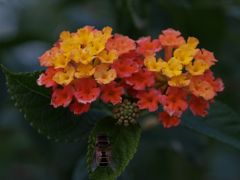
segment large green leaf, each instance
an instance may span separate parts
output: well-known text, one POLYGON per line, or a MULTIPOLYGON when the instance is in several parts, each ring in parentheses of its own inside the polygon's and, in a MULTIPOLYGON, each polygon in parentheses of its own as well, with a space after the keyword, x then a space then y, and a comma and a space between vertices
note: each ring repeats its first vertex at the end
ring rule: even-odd
POLYGON ((106 119, 99 121, 96 126, 92 131, 89 137, 89 143, 88 148, 87 161, 89 172, 90 179, 95 180, 113 180, 117 178, 123 171, 129 162, 133 157, 137 149, 141 133, 141 129, 139 125, 134 125, 127 127, 122 126, 114 124, 116 121, 111 118, 106 118, 106 119), (94 160, 94 153, 97 134, 98 135, 103 133, 106 133, 109 137, 112 149, 112 162, 115 167, 113 171, 110 167, 99 167, 94 171, 92 173, 92 164, 94 160))
POLYGON ((232 146, 240 150, 240 116, 236 113, 230 108, 222 103, 218 102, 214 102, 216 103, 211 104, 210 111, 209 115, 203 118, 196 117, 189 113, 189 112, 181 119, 183 120, 182 125, 193 130, 208 136, 214 139, 232 146))
POLYGON ((17 108, 23 113, 25 118, 30 122, 30 125, 37 129, 39 133, 46 135, 50 139, 54 139, 55 141, 74 142, 80 141, 82 139, 86 139, 91 129, 94 127, 95 121, 105 117, 106 114, 100 111, 102 109, 96 109, 84 114, 80 116, 76 116, 67 109, 63 108, 59 108, 55 109, 50 104, 50 91, 43 87, 39 87, 36 82, 40 72, 28 73, 13 73, 9 71, 9 70, 2 66, 2 71, 5 73, 9 93, 17 108))

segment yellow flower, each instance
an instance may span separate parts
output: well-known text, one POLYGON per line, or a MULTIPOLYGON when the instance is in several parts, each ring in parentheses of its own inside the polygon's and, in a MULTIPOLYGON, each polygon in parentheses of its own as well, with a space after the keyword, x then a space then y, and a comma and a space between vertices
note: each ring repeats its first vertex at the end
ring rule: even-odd
POLYGON ((73 50, 72 53, 72 60, 77 63, 87 64, 91 63, 94 58, 94 56, 92 55, 88 49, 82 49, 80 50, 73 50))
POLYGON ((117 51, 113 50, 107 51, 105 50, 103 51, 97 56, 100 60, 102 63, 113 63, 118 57, 117 51))
POLYGON ((187 74, 180 74, 182 75, 172 77, 168 82, 169 86, 178 87, 185 87, 189 85, 190 84, 190 80, 187 74))
POLYGON ((116 76, 116 72, 115 70, 110 68, 108 64, 101 64, 97 66, 94 74, 94 77, 99 84, 107 84, 111 82, 115 79, 117 75, 116 76))
POLYGON ((187 44, 188 46, 194 49, 196 48, 199 43, 199 40, 197 38, 193 37, 188 37, 187 44))
POLYGON ((171 78, 171 77, 180 75, 182 73, 182 69, 183 67, 179 60, 173 57, 167 62, 166 61, 166 66, 163 68, 162 73, 168 77, 171 78))
POLYGON ((144 59, 144 63, 148 70, 150 71, 159 72, 165 67, 167 63, 165 62, 160 58, 157 60, 155 56, 149 56, 144 59))
POLYGON ((76 71, 74 75, 77 79, 78 78, 88 77, 93 75, 95 71, 95 68, 91 65, 90 64, 86 65, 79 63, 80 64, 76 64, 76 71))
POLYGON ((69 65, 62 71, 58 72, 53 76, 53 80, 58 84, 63 85, 68 85, 71 81, 72 83, 73 77, 74 79, 75 68, 73 66, 69 65))
POLYGON ((71 38, 71 33, 68 31, 63 31, 62 33, 61 31, 60 38, 61 41, 67 40, 71 38))
POLYGON ((55 55, 52 59, 53 66, 56 68, 65 68, 70 61, 70 59, 64 55, 60 53, 59 53, 55 55))
POLYGON ((186 66, 186 70, 192 75, 202 75, 208 68, 209 70, 209 66, 206 61, 200 59, 196 59, 194 62, 186 66))
POLYGON ((197 46, 199 42, 198 39, 197 39, 193 37, 189 37, 186 44, 184 44, 178 48, 174 51, 174 57, 178 59, 183 65, 188 65, 193 59, 193 58, 197 51, 197 49, 195 49, 197 46))
POLYGON ((79 42, 82 46, 84 46, 91 42, 94 38, 94 35, 92 27, 88 26, 86 26, 86 27, 78 29, 78 30, 75 36, 73 36, 73 38, 74 40, 79 42))

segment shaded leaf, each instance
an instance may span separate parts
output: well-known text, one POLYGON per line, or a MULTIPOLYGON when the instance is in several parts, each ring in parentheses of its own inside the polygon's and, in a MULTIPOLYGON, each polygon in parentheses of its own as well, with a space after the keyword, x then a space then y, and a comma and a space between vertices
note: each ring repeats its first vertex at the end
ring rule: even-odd
POLYGON ((87 161, 89 172, 90 179, 95 180, 113 180, 117 178, 123 171, 136 152, 140 137, 141 131, 140 126, 136 125, 127 127, 116 125, 114 119, 108 118, 98 122, 96 126, 91 133, 89 137, 89 143, 88 148, 87 161), (113 170, 109 167, 99 167, 94 171, 92 173, 92 164, 94 160, 94 154, 96 138, 100 133, 106 133, 109 137, 112 149, 112 162, 116 170, 113 170))
POLYGON ((56 141, 72 142, 76 142, 81 140, 87 137, 95 122, 96 121, 106 116, 106 114, 99 109, 92 110, 80 116, 76 116, 71 113, 68 109, 63 108, 59 108, 55 109, 50 104, 50 91, 43 87, 39 87, 36 82, 40 72, 28 73, 13 73, 9 71, 9 70, 2 66, 2 71, 5 73, 9 93, 17 108, 23 113, 25 118, 30 122, 30 125, 37 129, 39 133, 46 135, 49 139, 53 139, 56 141))
POLYGON ((203 118, 196 117, 190 114, 191 113, 186 113, 186 115, 181 119, 183 120, 182 125, 188 128, 208 136, 214 139, 232 146, 240 150, 240 116, 227 106, 222 103, 218 102, 216 102, 211 105, 209 115, 203 118))

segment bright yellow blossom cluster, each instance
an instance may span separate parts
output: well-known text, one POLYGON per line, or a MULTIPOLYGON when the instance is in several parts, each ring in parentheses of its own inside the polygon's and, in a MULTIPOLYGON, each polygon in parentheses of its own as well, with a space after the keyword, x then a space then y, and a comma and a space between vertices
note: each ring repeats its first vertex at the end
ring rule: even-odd
POLYGON ((198 39, 193 37, 189 37, 187 41, 174 50, 170 59, 166 60, 164 60, 160 58, 156 59, 155 55, 152 55, 145 57, 144 63, 147 68, 149 71, 158 72, 167 77, 168 79, 168 83, 170 86, 179 87, 184 87, 189 85, 190 81, 190 76, 202 75, 210 67, 207 62, 201 59, 196 59, 195 56, 198 51, 197 46, 199 43, 198 39))
POLYGON ((116 78, 116 74, 115 70, 110 68, 110 64, 112 64, 118 57, 118 53, 114 50, 106 50, 106 44, 108 40, 112 35, 112 28, 108 27, 103 28, 101 31, 89 26, 85 27, 80 29, 74 33, 70 33, 69 31, 65 31, 61 33, 59 41, 55 45, 54 47, 43 55, 40 60, 42 65, 54 67, 54 69, 59 69, 59 71, 53 76, 53 80, 58 84, 63 85, 67 85, 75 79, 84 78, 94 76, 96 80, 99 84, 108 84, 116 78), (98 68, 98 66, 105 67, 103 68, 98 68))

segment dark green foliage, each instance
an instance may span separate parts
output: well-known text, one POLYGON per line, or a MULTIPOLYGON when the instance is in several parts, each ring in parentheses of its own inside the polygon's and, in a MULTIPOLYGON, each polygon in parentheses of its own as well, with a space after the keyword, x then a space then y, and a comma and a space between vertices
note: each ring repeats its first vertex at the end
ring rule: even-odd
POLYGON ((232 110, 232 109, 225 105, 219 102, 214 102, 216 103, 211 104, 210 111, 209 115, 203 118, 196 117, 189 113, 188 113, 182 118, 183 120, 183 126, 184 126, 198 132, 208 136, 214 139, 232 146, 240 150, 240 119, 239 115, 232 110))
POLYGON ((25 118, 29 121, 30 125, 37 129, 39 133, 46 135, 49 139, 53 139, 56 141, 72 142, 76 142, 86 138, 89 132, 94 125, 95 121, 105 116, 105 113, 95 110, 93 110, 81 116, 74 116, 68 109, 60 108, 54 109, 50 104, 51 99, 50 96, 50 92, 44 87, 39 87, 36 82, 40 72, 28 73, 12 73, 4 67, 2 65, 2 70, 6 76, 7 84, 9 93, 17 108, 23 113, 25 118))
POLYGON ((141 132, 141 128, 137 125, 131 125, 127 127, 116 125, 116 120, 110 118, 106 118, 106 119, 99 121, 96 126, 91 133, 89 137, 89 143, 88 148, 87 161, 90 177, 90 179, 95 180, 113 180, 117 178, 123 171, 136 152, 140 137, 141 132), (113 163, 115 167, 114 171, 109 167, 99 167, 93 172, 91 172, 91 168, 93 160, 95 147, 96 137, 99 133, 105 133, 109 136, 112 149, 112 153, 113 163))

